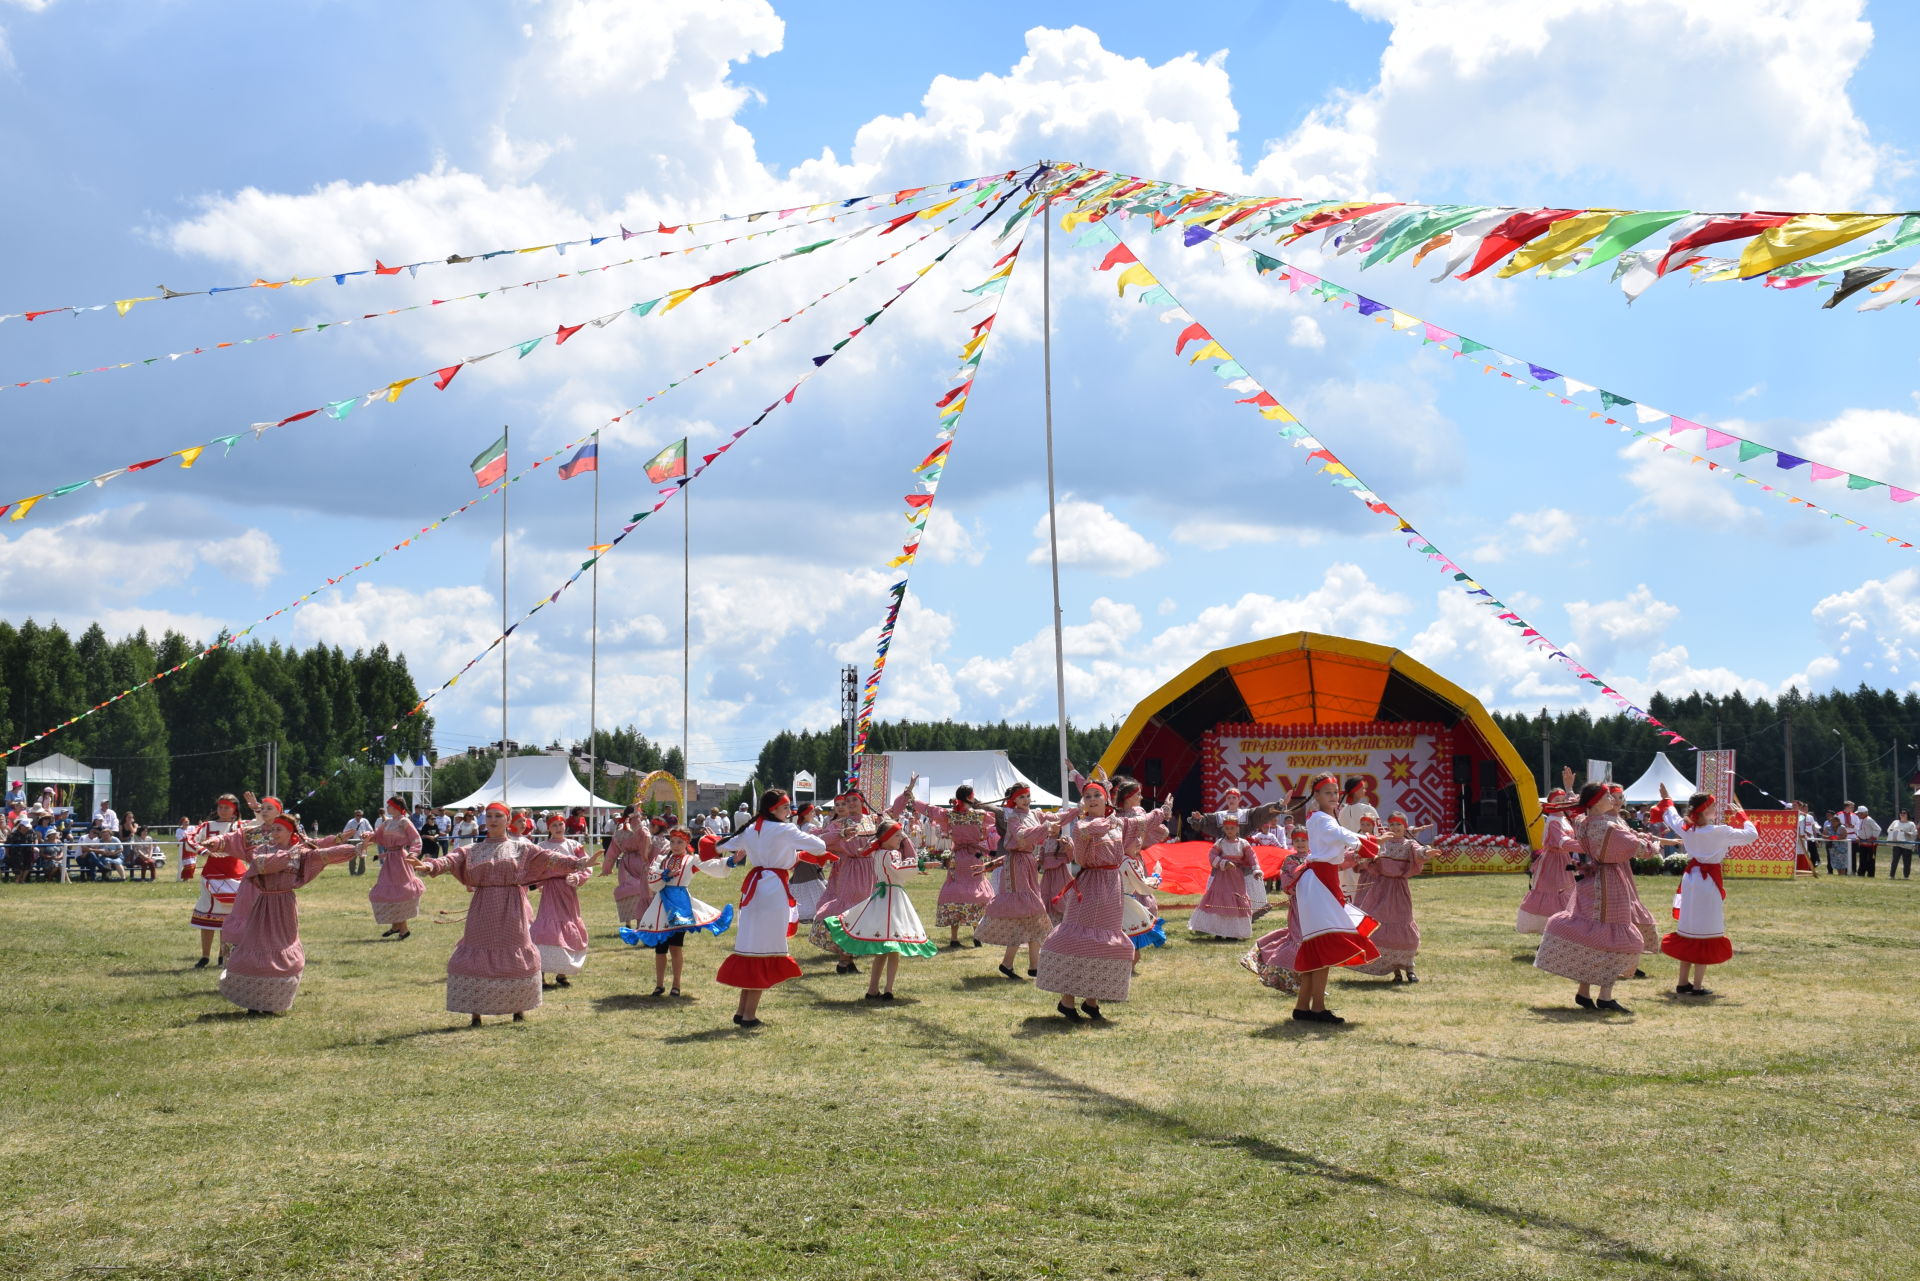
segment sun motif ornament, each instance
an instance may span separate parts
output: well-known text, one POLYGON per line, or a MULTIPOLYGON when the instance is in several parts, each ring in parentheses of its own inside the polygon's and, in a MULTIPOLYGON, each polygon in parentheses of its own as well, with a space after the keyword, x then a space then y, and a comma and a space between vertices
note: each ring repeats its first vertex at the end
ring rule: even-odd
POLYGON ((1247 761, 1244 766, 1243 786, 1250 789, 1258 787, 1270 781, 1269 764, 1264 758, 1247 761))
POLYGON ((1387 779, 1391 782, 1404 784, 1409 782, 1414 778, 1415 762, 1410 756, 1389 756, 1385 762, 1387 779))

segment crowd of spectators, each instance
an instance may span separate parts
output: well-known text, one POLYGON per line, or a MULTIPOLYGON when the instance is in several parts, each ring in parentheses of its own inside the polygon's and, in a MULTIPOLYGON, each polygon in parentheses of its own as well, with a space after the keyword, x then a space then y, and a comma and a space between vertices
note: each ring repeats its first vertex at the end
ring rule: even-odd
POLYGON ((5 816, 5 879, 18 883, 31 879, 104 881, 109 880, 154 880, 167 860, 154 834, 130 811, 123 816, 113 810, 109 801, 100 801, 91 816, 63 803, 55 788, 47 787, 29 804, 21 787, 9 787, 5 816))

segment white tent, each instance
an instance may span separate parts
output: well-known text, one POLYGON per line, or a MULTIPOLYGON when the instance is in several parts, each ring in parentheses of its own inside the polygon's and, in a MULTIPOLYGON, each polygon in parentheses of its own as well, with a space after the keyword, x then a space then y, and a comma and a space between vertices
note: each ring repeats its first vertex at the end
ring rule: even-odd
POLYGON ((1664 784, 1672 798, 1681 803, 1696 790, 1694 781, 1686 777, 1663 753, 1657 752, 1647 771, 1624 791, 1624 800, 1630 804, 1654 804, 1660 799, 1659 788, 1664 784))
MULTIPOLYGON (((93 768, 57 752, 28 765, 7 767, 6 776, 8 789, 48 784, 63 787, 87 786, 93 788, 94 810, 99 801, 112 799, 112 770, 93 768)), ((30 791, 26 798, 31 801, 37 797, 30 791)))
POLYGON ((479 809, 492 802, 503 800, 517 809, 569 809, 577 806, 616 810, 622 808, 617 803, 592 796, 572 772, 569 762, 564 756, 510 756, 496 763, 493 773, 485 784, 469 796, 443 804, 448 809, 479 809), (503 774, 505 785, 504 797, 502 793, 503 774))
POLYGON ((884 753, 887 800, 897 796, 913 773, 921 776, 917 797, 925 803, 940 805, 950 802, 958 786, 971 783, 977 800, 986 803, 1000 799, 1013 785, 1024 783, 1032 789, 1031 804, 1050 808, 1064 804, 1062 799, 1029 780, 1012 765, 1003 749, 967 751, 904 751, 884 753))

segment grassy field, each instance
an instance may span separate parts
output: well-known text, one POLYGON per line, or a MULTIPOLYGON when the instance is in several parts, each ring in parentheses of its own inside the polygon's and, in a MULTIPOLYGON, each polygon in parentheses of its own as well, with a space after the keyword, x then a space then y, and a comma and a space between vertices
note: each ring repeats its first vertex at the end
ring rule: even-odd
MULTIPOLYGON (((1620 989, 1634 1016, 1607 1020, 1572 1010, 1569 985, 1536 972, 1510 922, 1520 883, 1509 876, 1416 881, 1425 942, 1418 987, 1336 977, 1329 996, 1344 1028, 1293 1024, 1285 1000, 1235 967, 1242 945, 1187 940, 1182 911, 1109 1026, 1070 1026, 1050 1015, 1051 998, 993 974, 993 948, 904 963, 898 1003, 875 1007, 800 940, 807 976, 769 995, 758 1032, 731 1027, 732 993, 710 982, 726 944, 704 939, 689 948, 690 1001, 651 1000, 651 955, 618 944, 604 882, 584 893, 597 948, 584 975, 524 1022, 472 1030, 441 1008, 443 965, 458 926, 421 924, 407 943, 379 942, 363 901, 368 882, 332 868, 302 896, 307 978, 289 1017, 252 1019, 221 1001, 185 924, 191 896, 182 885, 0 886, 1 1274, 10 1277, 746 1277, 989 1281, 1029 1277, 1842 1278, 1920 1276, 1916 967, 1920 882, 1732 883, 1729 922, 1740 950, 1706 1005, 1671 998, 1671 968, 1620 989)), ((432 882, 427 909, 463 907, 457 885, 432 882)), ((931 920, 932 877, 915 892, 931 920)))

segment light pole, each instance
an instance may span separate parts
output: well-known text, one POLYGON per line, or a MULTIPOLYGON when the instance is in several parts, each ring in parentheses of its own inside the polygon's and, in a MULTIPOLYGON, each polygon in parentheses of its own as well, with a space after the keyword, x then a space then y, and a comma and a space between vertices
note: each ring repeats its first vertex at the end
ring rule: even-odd
POLYGON ((1830 730, 1837 736, 1841 737, 1842 795, 1840 799, 1842 806, 1850 799, 1847 778, 1847 765, 1846 742, 1844 734, 1837 727, 1830 730))

